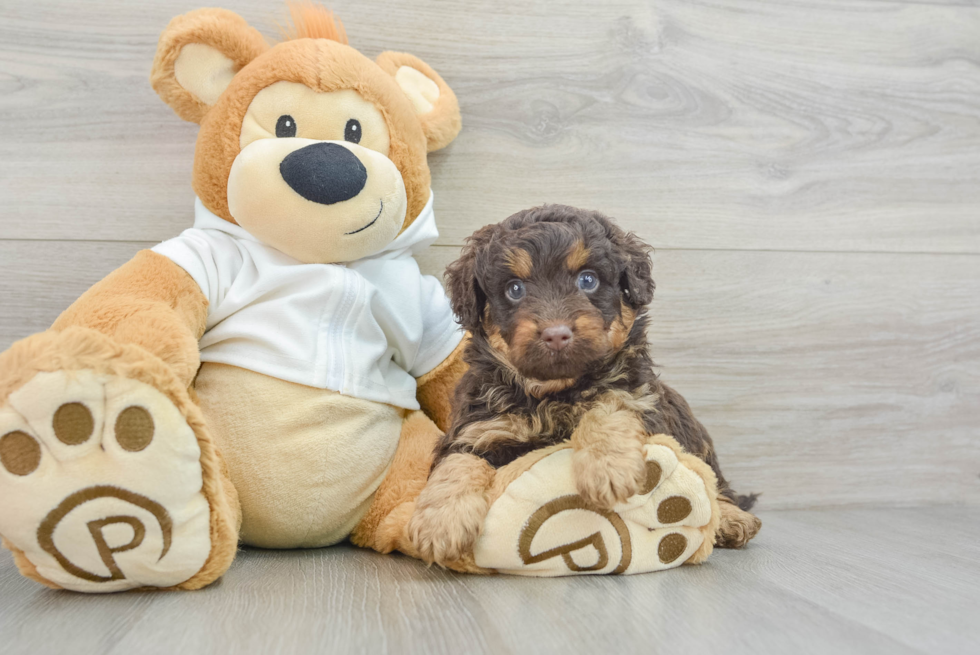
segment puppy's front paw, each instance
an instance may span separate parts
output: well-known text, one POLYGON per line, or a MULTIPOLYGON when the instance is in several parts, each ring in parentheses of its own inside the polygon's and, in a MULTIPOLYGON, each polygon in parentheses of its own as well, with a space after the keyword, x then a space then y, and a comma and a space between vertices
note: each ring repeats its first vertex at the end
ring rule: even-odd
POLYGON ((443 499, 438 502, 428 502, 422 497, 408 525, 409 538, 424 561, 444 566, 460 559, 465 555, 472 552, 472 548, 480 534, 488 508, 486 501, 482 494, 469 494, 449 499, 443 499))
POLYGON ((573 457, 573 472, 579 494, 586 502, 601 509, 610 509, 642 491, 647 479, 647 469, 643 451, 638 442, 637 447, 627 450, 597 453, 593 448, 578 450, 573 457))

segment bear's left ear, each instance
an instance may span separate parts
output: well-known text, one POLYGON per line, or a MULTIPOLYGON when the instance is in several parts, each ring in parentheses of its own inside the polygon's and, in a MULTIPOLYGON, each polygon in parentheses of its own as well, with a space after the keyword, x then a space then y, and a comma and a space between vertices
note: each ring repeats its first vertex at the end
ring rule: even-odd
POLYGON ((427 150, 431 152, 447 146, 458 134, 461 128, 461 117, 458 101, 454 93, 439 75, 422 60, 408 53, 382 52, 375 61, 384 71, 393 76, 396 82, 412 103, 427 139, 427 150))

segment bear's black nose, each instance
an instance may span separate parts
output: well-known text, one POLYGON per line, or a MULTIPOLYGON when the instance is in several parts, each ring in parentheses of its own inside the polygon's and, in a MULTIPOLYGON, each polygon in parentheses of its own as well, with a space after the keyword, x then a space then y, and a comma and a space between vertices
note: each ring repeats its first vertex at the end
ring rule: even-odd
POLYGON ((346 148, 336 143, 316 143, 294 151, 284 158, 280 165, 280 171, 283 178, 290 187, 305 199, 322 204, 333 204, 356 197, 364 187, 367 180, 367 170, 355 154, 346 148))

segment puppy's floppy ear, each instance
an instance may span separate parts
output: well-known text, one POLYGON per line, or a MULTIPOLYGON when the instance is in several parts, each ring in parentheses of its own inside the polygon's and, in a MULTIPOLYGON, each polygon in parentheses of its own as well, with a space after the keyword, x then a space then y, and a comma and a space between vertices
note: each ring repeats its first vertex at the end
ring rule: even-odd
POLYGON ((238 71, 268 48, 263 36, 235 13, 222 9, 199 9, 174 18, 161 35, 151 74, 151 84, 160 97, 184 120, 199 123, 222 94, 238 71))
POLYGON ((393 76, 396 82, 410 100, 426 136, 428 152, 438 150, 448 145, 458 134, 461 128, 461 117, 458 101, 454 93, 440 76, 422 60, 408 53, 382 52, 375 61, 384 71, 393 76))
POLYGON ((627 260, 620 282, 625 302, 634 309, 639 309, 649 304, 653 299, 655 284, 652 278, 652 261, 649 253, 653 249, 631 232, 625 232, 616 227, 617 234, 614 240, 627 260))
POLYGON ((444 278, 452 309, 460 325, 466 330, 474 332, 482 328, 483 314, 487 298, 477 279, 477 262, 479 254, 490 242, 496 232, 494 224, 482 228, 466 239, 465 244, 458 259, 447 266, 444 278))

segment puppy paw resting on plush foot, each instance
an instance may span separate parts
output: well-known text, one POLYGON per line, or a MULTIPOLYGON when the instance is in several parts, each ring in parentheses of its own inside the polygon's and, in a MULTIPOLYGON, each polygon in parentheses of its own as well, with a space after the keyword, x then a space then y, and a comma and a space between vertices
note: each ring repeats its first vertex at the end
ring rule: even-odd
POLYGON ((633 452, 596 453, 594 449, 577 451, 573 457, 573 471, 579 495, 590 504, 601 509, 612 509, 615 505, 623 503, 629 498, 639 493, 646 476, 642 450, 638 448, 633 452))
POLYGON ((610 509, 640 492, 647 478, 647 469, 643 447, 643 427, 636 414, 620 409, 615 409, 612 399, 597 403, 596 407, 585 413, 573 434, 571 440, 575 453, 573 457, 573 471, 578 492, 587 502, 601 509, 610 509))
POLYGON ((456 454, 448 457, 438 463, 417 502, 415 511, 408 525, 409 538, 423 560, 445 566, 460 559, 470 552, 480 534, 488 509, 485 493, 493 478, 493 469, 482 459, 466 454, 456 454))

